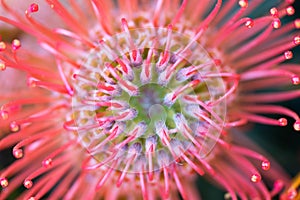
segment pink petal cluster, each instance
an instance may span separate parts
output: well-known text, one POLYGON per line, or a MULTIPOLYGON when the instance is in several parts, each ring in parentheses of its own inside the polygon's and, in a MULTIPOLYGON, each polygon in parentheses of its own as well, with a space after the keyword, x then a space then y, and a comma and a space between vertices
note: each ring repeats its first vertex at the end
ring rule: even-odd
MULTIPOLYGON (((281 169, 273 166, 270 159, 256 151, 253 145, 248 145, 235 132, 250 122, 285 127, 288 123, 286 117, 294 119, 294 130, 300 131, 300 120, 298 114, 291 109, 275 104, 282 101, 298 98, 300 94, 295 85, 299 85, 300 65, 286 62, 294 57, 291 49, 300 44, 300 19, 284 24, 282 19, 294 14, 293 0, 283 0, 277 4, 262 0, 227 0, 200 0, 127 0, 112 1, 100 0, 56 0, 34 1, 0 0, 1 10, 0 21, 15 26, 20 32, 18 38, 2 37, 0 41, 0 104, 0 150, 11 148, 15 161, 0 171, 0 199, 8 199, 19 187, 26 187, 17 199, 180 199, 200 199, 195 183, 198 174, 207 178, 227 191, 225 199, 271 199, 280 193, 290 180, 281 169), (279 119, 271 118, 269 114, 281 115, 279 119)), ((283 195, 281 199, 291 199, 298 194, 283 195)))

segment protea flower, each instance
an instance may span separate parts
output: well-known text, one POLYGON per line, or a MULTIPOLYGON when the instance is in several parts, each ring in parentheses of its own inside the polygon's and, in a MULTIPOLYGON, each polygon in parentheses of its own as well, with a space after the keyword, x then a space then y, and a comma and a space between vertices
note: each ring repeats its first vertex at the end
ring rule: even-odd
POLYGON ((23 199, 142 199, 177 199, 179 194, 184 199, 198 199, 194 182, 196 174, 206 177, 227 191, 226 198, 237 199, 270 199, 279 193, 288 182, 284 172, 270 166, 270 160, 261 154, 245 146, 232 134, 234 127, 240 127, 250 122, 279 126, 287 126, 286 116, 294 118, 294 129, 300 131, 299 116, 291 110, 271 103, 297 98, 300 94, 295 88, 285 91, 283 86, 299 84, 299 64, 284 63, 293 57, 291 49, 300 43, 300 36, 294 32, 300 27, 299 19, 287 24, 280 23, 283 17, 294 13, 291 0, 287 0, 275 5, 259 0, 249 2, 245 0, 213 1, 184 0, 130 1, 113 1, 91 0, 82 1, 68 0, 64 1, 50 0, 37 2, 25 1, 20 2, 0 0, 4 13, 0 20, 16 27, 24 32, 10 42, 0 41, 1 83, 5 80, 7 89, 3 87, 1 113, 1 134, 0 149, 12 147, 12 153, 17 160, 0 172, 1 199, 7 199, 22 183, 26 189, 18 198, 23 199), (281 118, 275 119, 261 114, 279 114, 281 118), (248 17, 268 9, 265 13, 252 18, 248 17), (275 87, 284 89, 269 91, 275 87))

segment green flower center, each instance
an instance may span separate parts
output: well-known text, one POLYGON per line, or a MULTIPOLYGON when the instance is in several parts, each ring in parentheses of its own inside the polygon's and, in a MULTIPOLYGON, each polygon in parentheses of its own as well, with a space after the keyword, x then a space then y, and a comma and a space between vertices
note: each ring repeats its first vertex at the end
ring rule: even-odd
POLYGON ((182 35, 169 29, 160 29, 148 28, 124 32, 99 43, 99 47, 91 52, 79 72, 74 75, 76 94, 73 100, 73 115, 75 123, 78 128, 78 136, 82 144, 100 163, 112 165, 116 168, 136 171, 142 167, 151 170, 157 169, 178 159, 182 153, 191 147, 197 147, 201 156, 206 156, 213 147, 221 132, 225 107, 221 102, 217 102, 224 94, 223 80, 218 76, 218 70, 214 62, 197 42, 191 40, 187 35, 182 35), (153 154, 151 160, 149 160, 149 153, 153 154), (117 163, 112 162, 115 159, 117 163))

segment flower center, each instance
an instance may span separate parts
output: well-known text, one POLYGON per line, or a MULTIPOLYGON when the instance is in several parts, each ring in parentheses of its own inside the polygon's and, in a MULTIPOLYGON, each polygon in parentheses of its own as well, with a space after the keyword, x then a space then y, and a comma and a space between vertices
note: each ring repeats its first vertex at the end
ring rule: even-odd
POLYGON ((67 124, 66 128, 76 130, 81 143, 94 157, 100 164, 109 164, 115 169, 139 171, 143 168, 152 171, 167 165, 179 158, 183 152, 192 147, 197 147, 200 156, 206 156, 214 146, 222 129, 225 106, 221 100, 224 95, 223 81, 220 77, 215 62, 199 44, 187 36, 174 32, 170 26, 166 29, 157 29, 153 28, 129 30, 125 22, 123 21, 124 32, 99 42, 99 47, 91 51, 79 72, 74 74, 76 94, 73 99, 73 115, 74 125, 67 124))
POLYGON ((171 92, 171 90, 163 86, 153 83, 149 83, 151 84, 146 84, 142 86, 139 88, 140 94, 141 95, 136 96, 132 96, 129 101, 129 105, 134 108, 137 112, 138 113, 136 118, 141 121, 145 121, 149 128, 147 129, 153 129, 155 122, 160 120, 164 121, 172 114, 170 113, 174 108, 175 110, 175 106, 174 106, 170 109, 165 105, 164 104, 164 98, 167 93, 171 92))

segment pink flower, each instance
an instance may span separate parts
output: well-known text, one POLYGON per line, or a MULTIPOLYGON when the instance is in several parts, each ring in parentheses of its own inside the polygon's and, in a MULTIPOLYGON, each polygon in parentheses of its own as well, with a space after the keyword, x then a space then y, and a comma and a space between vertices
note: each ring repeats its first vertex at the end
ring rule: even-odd
POLYGON ((299 84, 300 65, 284 62, 294 57, 291 49, 300 44, 300 37, 295 30, 300 28, 299 19, 285 25, 280 21, 283 17, 294 14, 293 1, 286 0, 275 6, 261 0, 249 2, 245 0, 221 2, 191 0, 123 1, 117 3, 113 1, 91 0, 82 1, 70 0, 66 1, 48 0, 34 3, 27 1, 20 2, 0 0, 4 15, 0 16, 0 20, 23 31, 19 38, 10 43, 4 40, 0 42, 0 67, 3 72, 0 83, 6 87, 1 89, 1 131, 0 150, 12 147, 12 153, 17 160, 4 169, 0 171, 1 199, 7 199, 22 183, 26 190, 20 194, 20 199, 117 199, 122 198, 143 199, 176 199, 178 192, 183 199, 199 199, 194 183, 197 174, 206 177, 229 192, 224 198, 259 199, 269 199, 278 194, 289 181, 284 172, 278 167, 271 167, 271 160, 254 150, 248 141, 243 143, 233 128, 242 126, 252 122, 278 126, 287 126, 287 119, 283 116, 294 118, 294 130, 300 131, 300 122, 298 114, 287 108, 272 103, 298 98, 300 94, 295 88, 285 91, 283 86, 299 84), (256 18, 247 17, 264 9, 264 5, 270 8, 270 12, 263 12, 256 18), (278 114, 284 117, 274 119, 263 114, 278 114), (275 87, 279 89, 268 92, 275 87))

